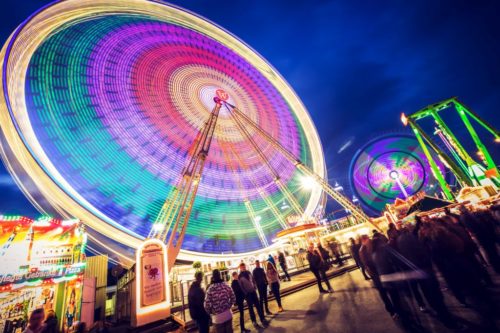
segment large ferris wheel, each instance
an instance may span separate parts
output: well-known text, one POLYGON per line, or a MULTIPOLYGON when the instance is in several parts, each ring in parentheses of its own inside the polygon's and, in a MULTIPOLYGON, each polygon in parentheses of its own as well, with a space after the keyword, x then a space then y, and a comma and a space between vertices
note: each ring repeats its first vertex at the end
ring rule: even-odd
POLYGON ((193 198, 188 193, 185 202, 191 201, 184 231, 181 253, 186 255, 201 254, 246 253, 267 247, 276 233, 287 227, 285 216, 292 214, 313 214, 326 187, 324 159, 320 141, 313 123, 300 100, 279 73, 251 48, 225 30, 202 18, 182 9, 161 2, 138 0, 70 0, 50 4, 31 16, 12 34, 1 53, 2 65, 1 101, 2 155, 10 171, 37 207, 43 210, 49 206, 63 215, 75 216, 83 220, 91 230, 126 247, 136 248, 144 238, 163 233, 168 213, 188 185, 196 187, 193 198), (210 153, 204 152, 200 173, 183 186, 188 166, 200 154, 199 142, 207 132, 209 136, 210 153), (26 174, 42 195, 44 201, 36 200, 20 173, 26 174), (301 178, 305 175, 314 179, 321 185, 308 190, 302 189, 301 178))

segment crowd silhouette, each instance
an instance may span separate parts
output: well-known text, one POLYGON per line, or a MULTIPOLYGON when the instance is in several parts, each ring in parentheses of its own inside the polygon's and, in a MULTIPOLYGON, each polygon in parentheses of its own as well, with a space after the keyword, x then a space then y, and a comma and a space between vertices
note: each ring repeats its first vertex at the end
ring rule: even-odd
MULTIPOLYGON (((500 222, 500 204, 481 210, 468 208, 464 205, 427 214, 416 215, 414 223, 404 222, 391 223, 385 234, 373 229, 372 235, 362 235, 357 239, 351 238, 349 248, 351 256, 365 279, 370 281, 378 292, 381 302, 391 317, 409 331, 423 331, 412 323, 412 303, 422 313, 434 315, 446 328, 460 331, 468 329, 467 323, 451 312, 443 291, 449 293, 462 307, 474 310, 481 318, 480 331, 493 332, 497 330, 495 321, 498 316, 495 300, 491 296, 489 290, 494 284, 491 274, 500 274, 500 258, 498 253, 500 222)), ((239 271, 233 271, 231 285, 227 284, 219 270, 212 271, 212 279, 205 292, 202 287, 203 273, 197 271, 189 290, 188 299, 190 314, 200 333, 208 333, 212 324, 216 333, 233 333, 233 305, 238 308, 241 332, 250 332, 245 326, 245 302, 254 328, 261 329, 270 325, 266 315, 275 315, 270 311, 268 295, 271 291, 278 306, 278 312, 284 311, 280 291, 280 280, 291 281, 284 254, 279 251, 277 259, 284 276, 280 278, 275 259, 271 256, 262 264, 258 259, 251 273, 243 261, 239 266, 239 271)), ((344 263, 338 246, 326 249, 320 244, 310 243, 306 255, 310 269, 316 279, 320 293, 334 293, 327 274, 334 262, 340 266, 344 263)), ((54 313, 49 313, 46 319, 43 310, 37 308, 30 316, 25 333, 57 332, 57 319, 54 313)), ((86 332, 84 322, 72 329, 76 332, 86 332)))
MULTIPOLYGON (((448 208, 434 215, 415 215, 415 223, 404 223, 390 224, 386 236, 374 229, 372 237, 366 235, 360 236, 359 260, 355 260, 362 270, 366 271, 373 282, 387 311, 395 319, 408 320, 408 298, 417 302, 420 312, 428 312, 427 304, 446 327, 454 329, 465 329, 466 325, 462 324, 460 319, 453 316, 445 303, 442 290, 448 289, 460 304, 465 307, 473 307, 482 317, 484 326, 494 332, 495 303, 489 294, 488 289, 494 283, 486 266, 491 266, 494 272, 498 273, 499 258, 497 249, 499 220, 499 206, 494 206, 487 210, 470 211, 462 204, 455 214, 448 208), (482 254, 482 250, 486 253, 487 261, 482 254)), ((356 241, 352 240, 352 249, 357 250, 356 241)))

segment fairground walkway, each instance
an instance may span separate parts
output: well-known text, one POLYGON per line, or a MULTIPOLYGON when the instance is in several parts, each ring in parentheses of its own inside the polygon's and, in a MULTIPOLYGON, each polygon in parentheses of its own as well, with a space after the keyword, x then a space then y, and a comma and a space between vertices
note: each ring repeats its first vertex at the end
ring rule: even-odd
MULTIPOLYGON (((390 315, 386 312, 377 292, 372 286, 371 282, 364 279, 360 271, 356 269, 347 272, 331 279, 330 282, 335 292, 331 294, 319 294, 316 284, 285 296, 282 301, 285 311, 268 317, 270 324, 268 328, 255 329, 249 319, 248 312, 245 312, 246 328, 255 332, 278 333, 299 332, 318 333, 331 332, 348 333, 381 333, 422 332, 443 333, 460 331, 465 332, 491 333, 495 331, 474 307, 467 308, 462 306, 450 295, 448 291, 444 290, 446 304, 462 326, 462 330, 452 330, 447 328, 439 322, 431 310, 425 313, 421 312, 411 298, 406 298, 406 308, 409 319, 405 320, 393 320, 390 315)), ((500 300, 500 280, 499 276, 494 276, 496 286, 489 289, 492 297, 498 306, 500 300)), ((497 308, 491 311, 497 317, 490 320, 499 327, 500 312, 497 308)), ((236 333, 240 331, 238 314, 233 320, 236 333)), ((270 303, 271 312, 277 313, 277 303, 273 299, 270 303)), ((305 280, 313 276, 303 272, 296 280, 305 280)))
MULTIPOLYGON (((500 326, 500 313, 497 306, 491 310, 488 318, 475 307, 464 307, 458 303, 448 290, 444 289, 445 301, 456 320, 461 325, 461 330, 454 330, 446 328, 436 317, 431 310, 422 313, 411 297, 404 297, 407 319, 392 319, 385 309, 376 289, 373 288, 371 281, 366 281, 360 272, 350 261, 344 267, 334 268, 328 272, 334 293, 330 294, 320 294, 312 273, 308 271, 292 276, 292 282, 281 282, 282 303, 285 311, 277 314, 277 304, 273 297, 270 298, 269 306, 274 315, 266 317, 271 324, 266 328, 254 328, 249 318, 248 310, 245 311, 246 327, 253 332, 282 333, 288 332, 313 333, 337 332, 342 333, 446 333, 457 332, 492 333, 497 331, 491 325, 500 326)), ((500 304, 500 276, 491 273, 496 286, 488 288, 491 297, 496 305, 500 304)), ((170 330, 160 325, 141 329, 133 332, 150 333, 170 331, 181 332, 185 330, 179 329, 170 330)), ((186 329, 191 332, 198 332, 193 326, 187 308, 183 314, 188 325, 186 329)), ((234 333, 240 332, 239 321, 239 313, 235 311, 233 321, 234 333)), ((124 326, 111 329, 112 333, 131 332, 124 326)), ((182 311, 181 306, 177 306, 175 312, 179 317, 182 311)))

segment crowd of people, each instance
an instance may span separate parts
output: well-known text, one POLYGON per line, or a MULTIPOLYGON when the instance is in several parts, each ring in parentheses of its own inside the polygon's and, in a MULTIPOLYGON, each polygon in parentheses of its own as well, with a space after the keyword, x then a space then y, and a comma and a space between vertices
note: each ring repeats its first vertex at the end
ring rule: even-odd
MULTIPOLYGON (((277 268, 275 259, 271 255, 263 264, 259 260, 255 260, 255 267, 251 273, 243 261, 239 266, 239 271, 232 272, 232 280, 230 286, 223 280, 220 271, 216 269, 212 271, 212 279, 205 293, 201 285, 204 273, 196 272, 195 281, 191 284, 188 294, 188 301, 191 318, 196 322, 200 333, 208 333, 211 321, 216 333, 222 333, 233 332, 232 319, 232 307, 236 306, 239 312, 241 332, 250 332, 245 326, 245 301, 247 306, 249 315, 254 327, 258 329, 270 325, 266 316, 274 315, 269 308, 269 291, 273 295, 278 307, 278 312, 284 312, 281 300, 280 287, 280 275, 277 268)), ((278 261, 284 273, 284 280, 292 280, 288 274, 284 255, 280 252, 278 256, 278 261)))
POLYGON ((500 206, 495 206, 488 210, 471 212, 464 206, 460 206, 457 214, 446 208, 439 216, 416 216, 415 223, 402 223, 390 224, 386 235, 374 230, 372 237, 363 234, 358 241, 351 239, 351 252, 354 260, 367 280, 371 279, 386 309, 394 319, 407 316, 408 301, 415 301, 420 311, 428 312, 427 305, 434 311, 440 321, 446 326, 452 328, 461 328, 462 324, 449 311, 442 291, 448 289, 461 305, 467 307, 471 306, 479 312, 487 326, 495 327, 493 322, 495 305, 488 293, 488 288, 493 283, 487 266, 491 266, 494 272, 500 273, 500 264, 497 246, 499 242, 498 228, 500 220, 500 206), (484 259, 483 252, 487 255, 484 259))
POLYGON ((57 333, 61 332, 82 333, 92 332, 99 333, 108 333, 109 331, 104 320, 97 321, 89 330, 85 322, 76 322, 67 330, 63 331, 59 330, 59 324, 57 316, 54 310, 50 310, 47 312, 42 308, 38 308, 32 311, 28 319, 28 323, 26 327, 23 331, 23 333, 57 333))
MULTIPOLYGON (((390 223, 386 235, 374 229, 371 236, 362 234, 357 240, 350 238, 351 256, 365 279, 371 281, 387 311, 394 319, 404 321, 413 301, 421 313, 433 312, 445 326, 454 329, 466 328, 449 310, 443 291, 448 290, 458 303, 465 307, 470 307, 478 311, 487 326, 495 329, 496 304, 490 297, 488 287, 494 285, 490 274, 500 273, 500 257, 498 252, 500 217, 500 205, 496 205, 487 210, 470 211, 462 204, 455 213, 446 207, 440 214, 416 216, 415 223, 390 223)), ((265 262, 255 261, 255 268, 250 272, 243 261, 239 266, 239 271, 232 272, 232 281, 228 285, 217 268, 212 273, 212 279, 205 292, 202 286, 203 273, 198 270, 187 294, 191 318, 195 321, 200 333, 208 333, 211 323, 217 333, 233 332, 233 306, 238 307, 241 332, 250 332, 245 326, 245 302, 253 326, 257 329, 268 326, 269 322, 266 316, 273 315, 269 307, 269 293, 273 295, 278 307, 278 313, 283 311, 280 289, 280 280, 291 281, 284 254, 280 251, 276 259, 270 255, 265 262), (276 264, 276 260, 285 275, 280 277, 276 264)), ((306 255, 310 269, 316 279, 320 294, 333 292, 327 273, 334 262, 341 266, 343 262, 339 249, 329 246, 331 253, 320 244, 310 243, 306 255)), ((52 310, 46 317, 43 309, 37 309, 31 313, 25 333, 57 333, 57 318, 52 310)), ((74 332, 86 332, 85 323, 74 326, 74 332)), ((102 323, 96 327, 98 332, 107 332, 102 323)))
MULTIPOLYGON (((459 206, 457 214, 446 208, 439 216, 416 216, 415 223, 391 223, 386 235, 374 229, 371 236, 363 235, 357 239, 350 238, 350 247, 351 257, 360 269, 364 278, 371 281, 387 311, 394 319, 404 321, 414 303, 421 313, 432 313, 447 327, 454 329, 462 329, 466 327, 449 310, 449 306, 445 301, 443 291, 448 290, 462 306, 475 308, 489 326, 494 327, 495 305, 488 293, 488 288, 493 283, 487 267, 490 266, 495 273, 500 273, 500 259, 497 247, 499 240, 500 206, 495 206, 488 210, 471 212, 464 206, 459 206)), ((208 288, 203 309, 198 301, 191 304, 199 304, 197 308, 206 310, 203 323, 196 319, 201 332, 208 332, 209 314, 217 332, 232 332, 231 307, 236 304, 240 313, 240 326, 242 332, 246 332, 244 316, 244 302, 246 301, 250 317, 255 327, 259 327, 254 308, 263 327, 268 325, 265 315, 271 314, 268 305, 269 287, 282 312, 279 284, 280 279, 274 260, 271 255, 263 267, 258 260, 252 273, 247 270, 245 263, 240 264, 240 272, 233 272, 231 286, 223 289, 217 286, 217 277, 208 288), (219 314, 228 311, 222 317, 226 326, 219 329, 219 314), (214 307, 213 304, 225 304, 225 307, 214 307)), ((332 293, 333 289, 326 272, 331 268, 333 261, 342 266, 341 256, 332 249, 328 251, 319 243, 315 245, 310 242, 306 255, 310 269, 316 279, 320 293, 332 293)), ((284 266, 285 279, 291 279, 284 266)), ((190 306, 191 313, 196 315, 197 311, 190 306)), ((285 261, 278 256, 280 266, 285 261)), ((214 272, 215 277, 219 276, 219 272, 214 272)))

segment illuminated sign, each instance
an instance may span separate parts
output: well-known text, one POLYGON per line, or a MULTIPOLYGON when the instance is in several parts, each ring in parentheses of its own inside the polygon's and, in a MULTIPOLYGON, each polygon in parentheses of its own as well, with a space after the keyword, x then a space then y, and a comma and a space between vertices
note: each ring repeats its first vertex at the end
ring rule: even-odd
POLYGON ((82 225, 79 220, 62 220, 48 217, 44 217, 37 220, 16 216, 0 216, 0 263, 0 286, 12 284, 11 289, 19 288, 26 284, 33 285, 48 279, 59 279, 71 276, 75 277, 83 273, 85 268, 84 257, 84 250, 86 238, 82 225))
POLYGON ((23 272, 15 274, 10 274, 0 275, 0 286, 2 285, 14 283, 15 284, 26 282, 39 279, 50 279, 63 277, 63 276, 83 274, 85 267, 85 263, 81 263, 65 267, 63 266, 58 267, 56 266, 50 269, 43 270, 39 270, 23 272))
POLYGON ((142 270, 141 279, 142 288, 141 299, 141 306, 150 306, 166 300, 166 286, 164 277, 166 273, 164 269, 165 265, 164 260, 163 247, 156 243, 150 243, 143 248, 141 256, 141 265, 140 269, 142 270))
POLYGON ((136 274, 135 287, 136 285, 135 319, 132 323, 133 326, 141 326, 157 320, 165 319, 170 313, 170 304, 169 283, 167 263, 167 250, 165 244, 161 241, 157 239, 148 239, 141 244, 136 253, 136 274))

